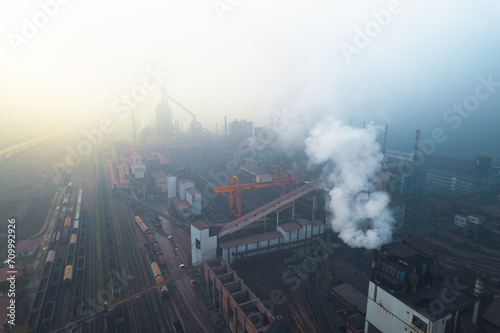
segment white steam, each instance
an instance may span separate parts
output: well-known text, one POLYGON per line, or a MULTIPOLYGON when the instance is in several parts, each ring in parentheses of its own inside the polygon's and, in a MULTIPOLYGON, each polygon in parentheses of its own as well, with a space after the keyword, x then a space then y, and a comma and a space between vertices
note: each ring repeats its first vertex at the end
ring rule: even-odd
POLYGON ((361 129, 348 126, 337 120, 330 118, 325 121, 317 124, 305 141, 307 154, 311 162, 317 164, 325 164, 324 185, 329 190, 330 200, 326 207, 333 213, 332 227, 334 231, 339 233, 340 238, 351 247, 363 247, 369 249, 377 248, 391 240, 394 220, 388 207, 389 197, 387 193, 375 191, 377 176, 383 156, 380 151, 380 146, 376 141, 375 129, 361 129))

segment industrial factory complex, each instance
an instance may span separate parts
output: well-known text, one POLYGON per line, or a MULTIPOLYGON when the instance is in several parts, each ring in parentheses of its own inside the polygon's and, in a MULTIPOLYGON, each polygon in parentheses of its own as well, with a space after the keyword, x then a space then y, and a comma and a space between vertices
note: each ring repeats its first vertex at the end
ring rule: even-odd
MULTIPOLYGON (((422 154, 418 129, 410 153, 386 150, 386 141, 391 139, 387 127, 381 147, 380 170, 372 190, 387 193, 393 239, 376 248, 348 247, 334 228, 335 211, 329 210, 331 184, 324 180, 324 170, 309 167, 306 157, 292 157, 278 148, 277 135, 271 128, 255 127, 251 121, 226 119, 213 133, 204 128, 193 112, 167 94, 163 88, 162 99, 156 109, 156 125, 140 129, 135 125, 129 142, 107 141, 88 158, 92 161, 73 168, 62 167, 52 176, 60 185, 48 215, 45 237, 38 237, 37 248, 25 256, 38 258, 40 272, 31 274, 36 284, 27 322, 28 332, 215 332, 254 333, 296 332, 435 333, 500 332, 500 168, 494 165, 491 157, 479 154, 473 159, 464 161, 422 154), (176 112, 187 113, 192 119, 188 127, 174 119, 176 112)), ((365 221, 362 232, 370 231, 372 222, 365 221)))

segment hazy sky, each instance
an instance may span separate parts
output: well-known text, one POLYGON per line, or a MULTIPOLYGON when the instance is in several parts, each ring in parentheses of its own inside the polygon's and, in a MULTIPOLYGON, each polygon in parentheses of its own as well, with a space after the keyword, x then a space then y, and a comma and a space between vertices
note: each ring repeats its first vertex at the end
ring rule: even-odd
MULTIPOLYGON (((496 0, 472 1, 330 1, 264 0, 127 1, 62 0, 22 1, 5 0, 0 3, 0 116, 0 142, 28 139, 57 131, 97 126, 100 119, 114 116, 113 106, 119 106, 121 96, 139 92, 150 68, 170 73, 162 76, 171 95, 193 111, 207 128, 213 129, 215 123, 223 124, 224 117, 253 120, 256 125, 269 125, 272 113, 286 112, 305 115, 312 122, 330 115, 359 126, 372 120, 378 125, 389 124, 388 148, 411 150, 415 129, 422 129, 422 138, 429 138, 434 128, 441 128, 447 137, 446 142, 437 144, 437 152, 453 150, 457 155, 477 151, 498 155, 500 151, 500 84, 480 88, 481 100, 467 97, 474 96, 481 77, 500 83, 500 4, 496 0), (458 113, 445 110, 465 101, 479 103, 473 112, 458 113)), ((138 121, 143 127, 154 119, 154 109, 160 98, 159 89, 152 89, 136 107, 138 121)), ((129 128, 130 120, 112 119, 118 127, 129 128)))

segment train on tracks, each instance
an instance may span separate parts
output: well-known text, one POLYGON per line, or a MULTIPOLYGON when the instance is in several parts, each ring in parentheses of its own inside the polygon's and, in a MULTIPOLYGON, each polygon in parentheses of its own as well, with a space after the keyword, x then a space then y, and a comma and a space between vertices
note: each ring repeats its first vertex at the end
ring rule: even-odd
POLYGON ((67 284, 69 284, 72 282, 73 278, 73 266, 71 265, 67 265, 65 269, 64 274, 63 282, 67 284))
POLYGON ((71 217, 67 217, 64 222, 61 238, 62 243, 63 242, 67 242, 68 241, 71 224, 71 217))
POLYGON ((153 248, 154 252, 159 264, 162 265, 166 265, 166 262, 162 251, 156 239, 153 234, 149 228, 144 222, 140 216, 135 216, 135 220, 142 233, 144 234, 153 248))
POLYGON ((164 280, 160 270, 157 263, 156 262, 152 262, 151 265, 151 269, 154 277, 157 284, 161 284, 159 292, 160 292, 161 297, 165 298, 168 294, 168 290, 165 284, 163 284, 164 280))

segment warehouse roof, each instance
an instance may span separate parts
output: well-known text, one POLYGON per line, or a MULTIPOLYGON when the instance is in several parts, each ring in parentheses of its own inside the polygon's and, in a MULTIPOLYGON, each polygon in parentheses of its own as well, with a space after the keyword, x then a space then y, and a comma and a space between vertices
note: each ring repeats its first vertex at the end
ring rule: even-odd
POLYGON ((186 193, 189 193, 191 195, 200 194, 200 192, 195 188, 188 188, 187 190, 186 188, 186 193))
POLYGON ((184 210, 190 207, 192 206, 186 200, 182 200, 182 199, 178 197, 175 197, 171 199, 171 200, 176 208, 180 211, 184 210))
POLYGON ((416 250, 423 252, 431 252, 435 250, 436 249, 436 245, 420 236, 412 236, 406 238, 402 240, 402 243, 407 245, 416 250))
POLYGON ((415 250, 401 243, 396 241, 382 246, 382 249, 393 253, 397 255, 401 258, 407 258, 418 254, 419 253, 415 250))
POLYGON ((360 312, 364 314, 366 313, 367 301, 367 297, 360 292, 351 285, 347 283, 345 283, 337 286, 332 289, 335 293, 341 297, 354 307, 360 312))
POLYGON ((39 241, 36 239, 28 239, 30 240, 25 240, 17 242, 16 247, 16 251, 17 253, 22 252, 33 251, 36 247, 37 246, 39 241))
POLYGON ((159 180, 167 177, 165 173, 162 171, 154 171, 150 173, 152 174, 151 175, 154 179, 155 180, 159 180))
POLYGON ((229 241, 220 244, 220 246, 224 249, 226 249, 243 245, 245 245, 268 240, 275 239, 283 238, 283 236, 280 232, 276 231, 272 231, 272 232, 254 235, 247 237, 242 238, 229 241))
POLYGON ((199 230, 203 230, 211 227, 215 225, 210 221, 206 220, 201 220, 192 223, 192 226, 196 227, 199 230))
POLYGON ((162 154, 158 152, 152 152, 151 155, 156 158, 158 158, 159 163, 163 165, 171 163, 169 159, 162 154))

